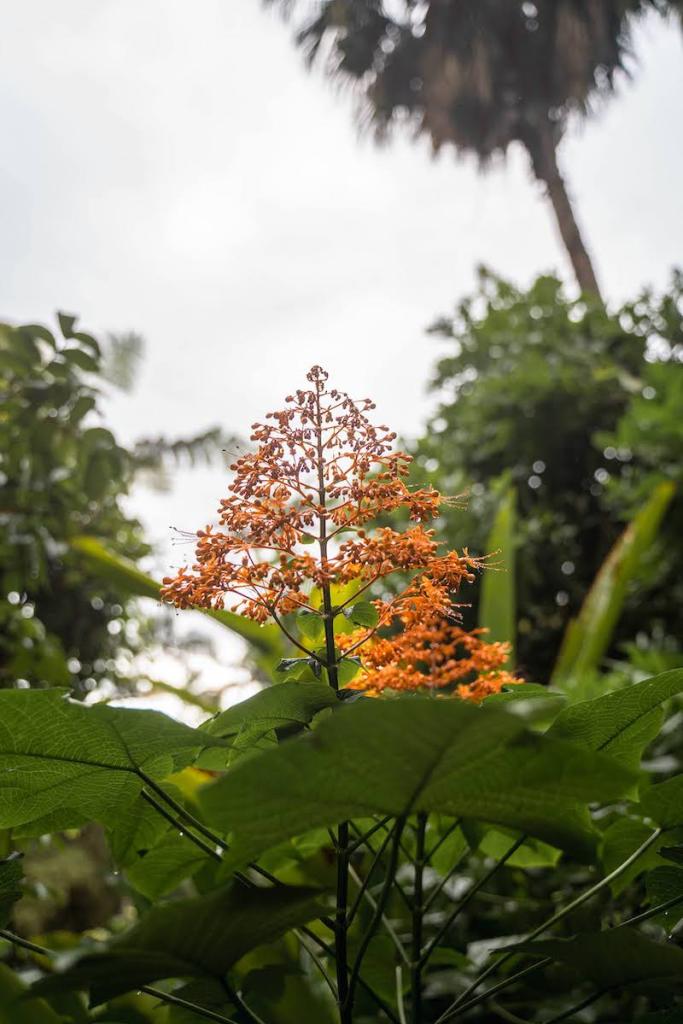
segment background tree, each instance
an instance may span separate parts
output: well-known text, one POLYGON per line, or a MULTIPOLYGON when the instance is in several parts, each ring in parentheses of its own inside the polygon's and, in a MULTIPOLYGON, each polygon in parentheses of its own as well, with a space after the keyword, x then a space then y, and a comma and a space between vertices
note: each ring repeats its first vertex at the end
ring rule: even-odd
MULTIPOLYGON (((311 64, 319 55, 329 76, 352 84, 357 94, 359 120, 383 139, 397 125, 429 138, 435 151, 450 143, 460 152, 474 154, 483 167, 496 155, 504 155, 512 143, 520 143, 528 153, 533 174, 544 187, 581 291, 600 295, 597 277, 557 163, 557 150, 571 115, 586 116, 614 90, 615 73, 623 69, 630 52, 631 31, 636 17, 651 8, 663 13, 680 7, 665 0, 483 0, 400 0, 396 4, 377 0, 321 0, 314 15, 300 21, 296 39, 311 64)), ((285 10, 301 10, 305 4, 280 0, 285 10)))
POLYGON ((123 500, 140 474, 158 480, 166 458, 201 458, 220 448, 220 433, 214 429, 189 441, 144 440, 127 451, 103 424, 102 389, 108 379, 120 386, 131 384, 142 341, 134 335, 108 339, 102 347, 91 335, 76 330, 75 317, 59 315, 61 337, 40 325, 0 326, 0 481, 2 485, 0 512, 0 686, 15 685, 17 679, 33 686, 66 685, 82 696, 105 679, 117 686, 129 686, 124 666, 143 640, 151 641, 148 621, 136 611, 127 588, 91 572, 71 543, 82 534, 100 538, 112 552, 137 563, 151 552, 138 521, 124 511, 123 500))
MULTIPOLYGON (((526 293, 482 270, 478 291, 460 304, 454 315, 440 319, 430 330, 450 347, 438 364, 432 382, 440 403, 416 449, 419 479, 427 479, 445 493, 470 492, 468 513, 443 514, 443 533, 450 544, 469 542, 476 553, 483 553, 502 489, 510 482, 517 486, 519 514, 517 518, 518 660, 521 669, 537 681, 548 680, 567 620, 576 613, 607 553, 635 511, 648 499, 657 483, 665 479, 682 482, 680 405, 683 398, 683 276, 675 274, 668 293, 658 298, 647 292, 610 315, 600 303, 567 299, 557 278, 540 277, 526 293)), ((666 515, 660 539, 641 575, 643 583, 629 594, 612 652, 628 639, 650 637, 666 648, 681 634, 683 505, 679 494, 666 515)))

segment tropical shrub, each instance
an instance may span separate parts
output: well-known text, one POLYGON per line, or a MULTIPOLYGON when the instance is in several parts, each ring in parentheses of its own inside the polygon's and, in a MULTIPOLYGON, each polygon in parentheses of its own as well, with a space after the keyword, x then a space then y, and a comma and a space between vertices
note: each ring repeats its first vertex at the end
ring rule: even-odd
MULTIPOLYGON (((460 303, 453 315, 439 319, 430 330, 445 346, 431 381, 439 403, 424 435, 414 447, 416 482, 429 483, 450 494, 468 491, 468 508, 458 514, 443 512, 439 525, 440 535, 456 546, 467 542, 475 552, 485 551, 497 512, 511 486, 515 491, 516 646, 517 664, 526 677, 543 683, 550 677, 568 621, 576 616, 603 563, 633 517, 649 502, 657 486, 666 483, 677 489, 654 541, 645 550, 625 595, 624 607, 607 653, 619 657, 622 645, 639 636, 643 645, 680 653, 682 556, 681 435, 679 408, 683 378, 683 278, 675 273, 669 290, 660 297, 647 292, 611 313, 600 302, 568 297, 558 279, 544 276, 524 291, 482 270, 477 291, 460 303)), ((476 622, 479 586, 474 586, 467 621, 476 622)))
POLYGON ((453 598, 483 565, 465 552, 443 552, 424 524, 448 505, 438 491, 406 485, 407 457, 393 450, 393 434, 366 419, 373 406, 329 388, 317 367, 283 409, 252 429, 256 450, 238 459, 219 527, 199 531, 195 565, 164 581, 165 600, 244 620, 257 632, 280 628, 293 654, 279 665, 280 682, 192 729, 157 712, 73 702, 57 689, 0 691, 0 827, 6 855, 0 866, 0 937, 6 941, 8 965, 0 967, 0 1021, 58 1024, 341 1021, 431 1022, 509 1020, 560 1021, 588 1008, 593 1021, 675 1021, 683 974, 683 954, 674 935, 683 904, 683 781, 675 755, 640 762, 677 724, 683 671, 678 669, 577 704, 546 688, 521 683, 504 668, 507 648, 464 631, 453 598), (21 934, 22 858, 46 832, 68 836, 95 823, 105 830, 123 901, 106 934, 21 934), (401 531, 386 525, 387 515, 403 510, 413 522, 401 531))

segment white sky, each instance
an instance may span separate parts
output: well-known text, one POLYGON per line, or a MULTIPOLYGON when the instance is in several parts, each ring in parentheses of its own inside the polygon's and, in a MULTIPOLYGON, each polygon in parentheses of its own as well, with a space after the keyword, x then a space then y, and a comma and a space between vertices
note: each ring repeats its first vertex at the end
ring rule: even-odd
MULTIPOLYGON (((358 136, 350 115, 351 99, 304 70, 287 25, 255 0, 24 0, 4 5, 0 41, 0 318, 46 321, 59 309, 80 314, 84 328, 95 331, 136 329, 146 337, 147 355, 135 394, 111 404, 112 423, 124 442, 142 434, 191 434, 215 423, 238 432, 280 401, 315 361, 324 364, 340 387, 377 399, 380 417, 403 433, 417 432, 429 407, 425 385, 439 347, 423 330, 472 286, 474 266, 482 261, 523 285, 544 269, 568 273, 550 212, 528 175, 523 154, 513 152, 506 166, 479 176, 472 161, 455 161, 449 153, 433 162, 425 146, 402 140, 381 151, 358 136)), ((646 282, 660 287, 682 254, 683 206, 680 98, 683 94, 683 49, 679 30, 652 18, 635 37, 641 68, 599 118, 571 133, 560 156, 609 299, 629 297, 646 282)), ((179 474, 172 495, 136 494, 133 505, 160 546, 159 567, 184 556, 168 550, 168 525, 195 528, 209 520, 226 483, 219 468, 179 474)))

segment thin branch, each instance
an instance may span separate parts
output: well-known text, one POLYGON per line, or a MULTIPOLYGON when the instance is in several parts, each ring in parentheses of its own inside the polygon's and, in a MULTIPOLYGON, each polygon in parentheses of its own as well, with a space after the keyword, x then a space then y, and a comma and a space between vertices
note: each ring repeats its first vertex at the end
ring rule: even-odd
POLYGON ((469 853, 469 848, 461 856, 446 875, 441 879, 439 883, 430 894, 424 906, 425 914, 440 894, 467 857, 469 853))
MULTIPOLYGON (((394 879, 394 884, 399 894, 402 898, 409 912, 412 913, 412 903, 402 886, 397 879, 394 879)), ((379 824, 379 827, 385 830, 388 838, 391 838, 392 832, 391 828, 386 829, 386 822, 393 819, 389 817, 379 824)), ((359 840, 374 855, 376 851, 367 838, 359 840)), ((354 823, 350 822, 351 827, 358 835, 360 830, 356 827, 354 823)), ((402 844, 403 853, 406 853, 405 849, 402 844)))
POLYGON ((356 898, 348 915, 348 924, 351 924, 357 912, 361 902, 368 890, 371 877, 391 839, 391 832, 383 840, 381 846, 376 852, 368 869, 365 878, 361 879, 357 872, 354 871, 352 876, 359 888, 356 898))
POLYGON ((35 953, 39 955, 48 956, 52 956, 56 955, 55 951, 42 947, 18 936, 8 930, 0 929, 0 938, 1 938, 27 951, 35 953))
POLYGON ((246 1004, 241 995, 237 990, 232 987, 226 979, 222 979, 221 983, 224 990, 232 1002, 255 1024, 265 1024, 261 1017, 250 1007, 246 1004))
POLYGON ((394 836, 384 885, 372 918, 367 930, 360 944, 353 966, 349 982, 348 999, 348 1009, 351 1014, 356 986, 365 954, 384 912, 389 896, 398 862, 400 850, 402 833, 405 825, 405 818, 398 818, 394 827, 394 836))
POLYGON ((136 990, 159 999, 162 1002, 188 1010, 209 1020, 223 1024, 238 1024, 238 1022, 234 1019, 207 1008, 202 1007, 192 1002, 150 986, 143 986, 136 990))
POLYGON ((227 850, 229 847, 226 841, 213 832, 181 804, 172 797, 156 782, 145 773, 139 766, 136 771, 147 787, 155 793, 164 801, 182 818, 190 824, 207 839, 223 850, 227 850))
POLYGON ((402 969, 400 964, 395 967, 396 1000, 399 1014, 400 1024, 407 1024, 404 1001, 403 992, 402 969))
MULTIPOLYGON (((393 926, 385 914, 382 914, 382 923, 393 942, 399 954, 407 967, 411 965, 402 943, 393 926)), ((375 911, 378 903, 367 888, 366 888, 363 894, 365 899, 375 911)), ((349 873, 351 878, 358 884, 362 881, 353 868, 349 865, 349 873)))
POLYGON ((301 644, 287 628, 277 614, 273 606, 269 605, 267 608, 271 616, 279 628, 293 645, 303 652, 309 657, 318 662, 321 666, 326 667, 326 661, 322 659, 313 651, 301 644))
POLYGON ((334 983, 321 960, 318 956, 303 940, 300 935, 295 932, 304 950, 308 955, 320 973, 330 990, 335 1001, 337 1001, 338 994, 334 983))
POLYGON ((351 824, 354 830, 359 837, 356 841, 349 846, 347 852, 349 856, 355 852, 361 845, 366 844, 368 839, 378 830, 385 827, 392 819, 391 816, 387 816, 377 823, 367 832, 360 835, 360 831, 354 823, 351 824))
POLYGON ((426 964, 433 951, 462 911, 481 888, 483 888, 521 845, 526 840, 526 836, 522 835, 514 842, 502 857, 498 859, 491 869, 484 874, 468 891, 454 909, 448 916, 446 920, 431 941, 425 951, 422 958, 422 965, 426 964))
POLYGON ((425 858, 427 862, 430 862, 432 858, 441 846, 461 824, 461 819, 457 818, 441 837, 427 854, 425 858))
POLYGON ((143 788, 141 792, 141 797, 145 800, 166 820, 175 828, 179 830, 179 834, 185 837, 196 845, 203 852, 214 859, 222 862, 221 854, 217 852, 216 848, 211 846, 198 836, 193 834, 180 818, 176 817, 164 808, 162 804, 150 793, 143 788))

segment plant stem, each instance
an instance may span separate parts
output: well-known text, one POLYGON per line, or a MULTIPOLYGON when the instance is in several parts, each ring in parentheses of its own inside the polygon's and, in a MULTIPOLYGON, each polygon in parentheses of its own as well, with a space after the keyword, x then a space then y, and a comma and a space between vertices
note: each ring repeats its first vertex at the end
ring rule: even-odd
POLYGON ((16 935, 10 931, 4 929, 0 929, 0 938, 5 940, 21 948, 34 953, 47 956, 54 955, 53 951, 35 944, 16 935))
POLYGON ((349 999, 348 953, 347 944, 348 912, 347 908, 348 898, 348 823, 340 823, 337 835, 337 879, 335 933, 335 942, 338 1000, 340 1016, 340 1024, 346 1024, 351 1021, 349 999))
POLYGON ((440 881, 431 893, 424 904, 423 910, 425 914, 434 902, 443 891, 445 887, 471 851, 467 848, 462 855, 444 877, 440 881))
POLYGON ((412 949, 410 974, 411 994, 411 1024, 420 1024, 422 1017, 422 980, 421 975, 422 967, 423 903, 423 880, 425 861, 425 842, 427 819, 427 815, 423 811, 417 815, 416 845, 416 854, 414 864, 413 908, 412 921, 412 949))
POLYGON ((405 1009, 403 995, 403 989, 402 970, 401 965, 396 965, 395 972, 396 1000, 401 1024, 408 1024, 405 1013, 405 1009))
MULTIPOLYGON (((408 968, 411 965, 407 954, 396 931, 387 916, 382 914, 382 923, 395 946, 398 953, 408 968)), ((366 887, 363 896, 374 911, 378 903, 366 887)), ((362 881, 350 864, 349 866, 349 874, 352 880, 361 885, 362 881)), ((349 916, 349 925, 351 920, 349 916)))
POLYGON ((374 871, 391 839, 391 833, 389 833, 382 842, 379 849, 374 855, 373 859, 367 870, 364 880, 357 875, 359 890, 348 914, 348 925, 350 926, 353 920, 363 898, 369 894, 369 884, 374 871))
POLYGON ((506 852, 468 891, 454 909, 428 945, 422 957, 422 967, 427 962, 433 951, 462 911, 481 888, 490 880, 527 838, 526 835, 522 835, 514 842, 506 852))
POLYGON ((356 985, 358 981, 363 958, 381 920, 390 894, 399 857, 402 833, 405 825, 405 818, 398 818, 394 827, 394 836, 388 865, 383 888, 377 903, 374 913, 367 930, 361 941, 351 972, 348 987, 348 994, 344 1010, 345 1014, 342 1018, 342 1024, 346 1024, 352 1022, 353 1003, 356 985))
MULTIPOLYGON (((394 879, 394 884, 397 891, 405 904, 408 910, 412 915, 412 902, 397 879, 394 879)), ((380 827, 386 832, 386 840, 382 840, 382 850, 385 847, 387 842, 391 839, 392 833, 392 829, 387 827, 387 823, 392 818, 386 818, 380 823, 380 827)), ((367 848, 374 856, 377 852, 367 837, 359 839, 359 843, 366 846, 367 848)), ((357 835, 361 835, 359 829, 355 826, 354 822, 350 822, 350 826, 357 835)), ((351 850, 357 849, 358 843, 353 843, 351 850)))

